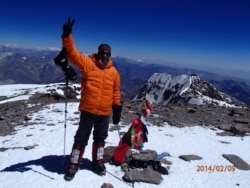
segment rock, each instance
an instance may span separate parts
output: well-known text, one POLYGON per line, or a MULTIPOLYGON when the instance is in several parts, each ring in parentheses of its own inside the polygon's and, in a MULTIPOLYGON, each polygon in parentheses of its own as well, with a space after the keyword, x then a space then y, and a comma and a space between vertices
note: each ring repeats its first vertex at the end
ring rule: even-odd
POLYGON ((142 169, 132 169, 124 173, 126 174, 123 176, 123 180, 129 182, 143 182, 155 184, 160 184, 163 179, 160 173, 150 168, 146 168, 142 169))
POLYGON ((102 183, 104 184, 100 187, 103 188, 114 188, 114 186, 112 184, 108 183, 102 183))
POLYGON ((221 124, 223 125, 219 125, 219 129, 225 130, 226 131, 230 131, 232 126, 233 125, 227 124, 221 124))
POLYGON ((133 159, 137 161, 143 161, 141 162, 151 161, 149 160, 153 161, 157 160, 157 152, 153 150, 142 150, 144 151, 140 151, 140 153, 133 153, 131 154, 133 159))
POLYGON ((237 109, 231 109, 229 115, 233 116, 234 115, 243 115, 244 114, 241 110, 237 109))
POLYGON ((168 160, 163 158, 163 159, 160 160, 161 163, 168 165, 172 165, 172 162, 168 160))
POLYGON ((234 136, 234 133, 233 133, 229 131, 223 131, 225 132, 216 133, 216 135, 221 136, 234 136))
POLYGON ((238 118, 233 121, 236 123, 249 124, 250 122, 250 120, 248 119, 240 118, 242 119, 238 118))
POLYGON ((249 132, 250 128, 249 130, 249 127, 244 124, 237 124, 234 126, 235 130, 236 131, 240 134, 245 134, 243 133, 249 132))
POLYGON ((36 143, 35 145, 30 146, 26 146, 25 145, 24 150, 29 150, 33 149, 37 146, 38 146, 36 143))
POLYGON ((25 117, 24 115, 24 120, 27 121, 32 119, 32 118, 26 115, 25 117))
POLYGON ((9 149, 9 148, 2 147, 2 149, 0 146, 0 152, 3 152, 9 149))
POLYGON ((231 144, 231 142, 223 141, 218 141, 221 142, 223 144, 231 144))
POLYGON ((117 147, 118 146, 108 146, 104 148, 104 154, 103 159, 104 163, 110 162, 112 158, 114 152, 117 147))
POLYGON ((197 155, 180 155, 179 158, 184 160, 187 161, 196 160, 200 160, 203 158, 197 155))
POLYGON ((241 170, 250 170, 250 165, 238 156, 237 155, 227 154, 222 154, 222 156, 228 160, 233 164, 235 165, 235 167, 241 170))

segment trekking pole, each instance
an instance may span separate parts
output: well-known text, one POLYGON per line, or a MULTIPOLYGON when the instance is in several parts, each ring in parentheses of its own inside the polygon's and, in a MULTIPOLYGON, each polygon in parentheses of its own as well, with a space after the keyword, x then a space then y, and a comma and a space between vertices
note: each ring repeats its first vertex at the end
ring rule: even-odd
POLYGON ((63 166, 65 163, 65 155, 66 141, 66 133, 67 123, 66 125, 67 117, 67 108, 68 94, 68 78, 65 74, 66 83, 65 94, 65 114, 64 129, 64 142, 63 157, 64 155, 63 159, 64 157, 63 162, 63 166))
POLYGON ((58 55, 54 58, 54 63, 62 68, 63 71, 65 75, 66 86, 65 93, 65 122, 64 129, 65 127, 64 134, 64 152, 63 152, 64 157, 63 164, 65 159, 65 154, 66 136, 66 127, 67 113, 67 109, 68 91, 68 82, 69 80, 73 81, 77 79, 77 74, 73 68, 68 64, 68 61, 66 52, 64 48, 62 48, 62 49, 58 55))

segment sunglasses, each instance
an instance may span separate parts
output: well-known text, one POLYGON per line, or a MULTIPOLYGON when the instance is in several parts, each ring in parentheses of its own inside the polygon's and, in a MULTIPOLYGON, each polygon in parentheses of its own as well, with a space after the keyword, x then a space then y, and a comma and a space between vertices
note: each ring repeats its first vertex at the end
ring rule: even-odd
POLYGON ((110 58, 111 54, 112 53, 104 51, 100 51, 100 55, 104 56, 105 54, 108 58, 109 56, 110 58))

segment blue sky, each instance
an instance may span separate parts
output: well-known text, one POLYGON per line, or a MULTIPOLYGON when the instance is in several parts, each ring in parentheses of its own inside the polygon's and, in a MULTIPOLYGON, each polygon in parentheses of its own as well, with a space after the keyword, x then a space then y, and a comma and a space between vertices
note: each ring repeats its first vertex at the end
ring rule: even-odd
POLYGON ((83 0, 85 1, 73 0, 68 1, 60 0, 44 1, 24 0, 10 0, 1 2, 0 13, 0 21, 1 25, 0 34, 0 44, 10 43, 28 47, 61 47, 61 41, 60 36, 62 32, 62 24, 67 21, 68 15, 76 20, 73 30, 75 42, 79 50, 85 53, 91 53, 97 50, 97 46, 101 43, 106 42, 110 44, 112 48, 112 55, 125 57, 135 59, 141 59, 150 63, 164 63, 167 65, 173 65, 196 68, 206 70, 248 78, 250 73, 250 1, 246 0, 108 0, 104 1, 98 0, 83 0))

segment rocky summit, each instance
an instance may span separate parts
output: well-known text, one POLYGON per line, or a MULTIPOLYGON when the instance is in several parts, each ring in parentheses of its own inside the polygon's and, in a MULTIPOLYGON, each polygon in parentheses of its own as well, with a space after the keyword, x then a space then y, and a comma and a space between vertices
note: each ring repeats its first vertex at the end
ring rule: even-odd
POLYGON ((246 107, 246 104, 218 90, 210 83, 201 79, 199 76, 193 74, 191 75, 183 75, 173 76, 169 74, 163 73, 154 73, 143 86, 140 90, 139 94, 135 98, 135 100, 141 100, 146 94, 150 95, 154 103, 166 105, 171 104, 187 104, 185 103, 192 104, 201 105, 210 104, 218 106, 237 107, 246 107))
MULTIPOLYGON (((171 104, 167 105, 155 104, 153 106, 153 111, 151 115, 148 119, 148 125, 154 125, 163 126, 164 122, 166 122, 171 125, 179 127, 190 126, 209 126, 212 128, 222 129, 221 135, 237 136, 250 135, 250 108, 245 108, 225 107, 210 105, 203 105, 181 104, 171 104)), ((127 100, 124 104, 122 119, 123 122, 128 123, 134 118, 134 115, 129 114, 128 112, 133 109, 138 109, 139 103, 141 102, 138 102, 127 100)))

